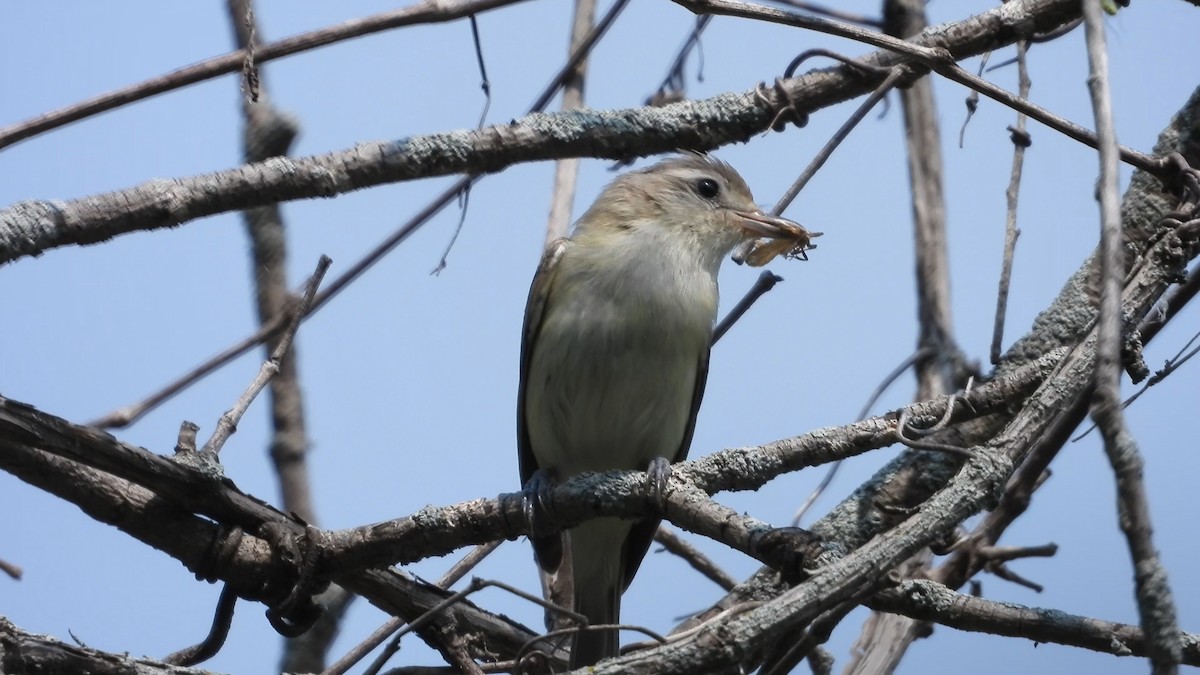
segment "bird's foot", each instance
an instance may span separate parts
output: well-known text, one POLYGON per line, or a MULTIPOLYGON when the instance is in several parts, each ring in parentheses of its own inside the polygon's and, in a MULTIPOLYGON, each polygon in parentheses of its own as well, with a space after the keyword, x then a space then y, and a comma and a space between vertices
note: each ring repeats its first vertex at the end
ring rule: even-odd
POLYGON ((666 511, 666 489, 667 483, 672 473, 672 469, 670 461, 664 457, 659 456, 651 460, 646 471, 649 490, 649 495, 661 513, 666 511))
POLYGON ((529 526, 529 536, 534 537, 544 533, 548 530, 540 525, 546 518, 550 510, 550 491, 554 485, 554 480, 548 472, 539 469, 533 473, 529 480, 522 489, 522 506, 526 520, 529 526))

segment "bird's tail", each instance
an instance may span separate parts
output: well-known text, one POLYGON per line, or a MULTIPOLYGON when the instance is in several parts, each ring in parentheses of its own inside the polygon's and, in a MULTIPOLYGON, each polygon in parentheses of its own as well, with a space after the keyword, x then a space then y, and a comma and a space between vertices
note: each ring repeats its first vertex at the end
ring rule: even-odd
MULTIPOLYGON (((590 626, 620 623, 620 595, 623 589, 624 561, 623 545, 630 529, 627 524, 617 519, 601 519, 585 523, 569 532, 573 569, 574 610, 587 618, 590 626)), ((572 638, 571 669, 593 665, 601 660, 617 656, 619 651, 619 634, 616 629, 606 630, 581 630, 572 638)))
MULTIPOLYGON (((619 651, 619 635, 617 630, 594 630, 586 629, 578 632, 573 636, 571 652, 571 668, 574 669, 595 664, 604 659, 616 656, 619 651)), ((604 593, 583 592, 578 599, 584 601, 577 603, 575 610, 587 616, 590 626, 619 623, 620 594, 617 585, 607 587, 604 593)))

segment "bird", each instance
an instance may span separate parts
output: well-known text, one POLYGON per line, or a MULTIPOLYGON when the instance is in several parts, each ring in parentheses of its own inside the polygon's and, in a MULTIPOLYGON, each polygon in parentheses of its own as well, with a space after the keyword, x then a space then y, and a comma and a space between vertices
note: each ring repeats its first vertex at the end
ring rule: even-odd
MULTIPOLYGON (((738 244, 757 238, 806 241, 807 231, 796 222, 767 214, 757 206, 744 179, 729 164, 704 153, 683 153, 615 178, 576 223, 570 236, 552 241, 543 254, 529 292, 522 334, 518 399, 518 448, 521 479, 528 501, 538 489, 585 472, 644 470, 665 486, 670 464, 686 459, 705 387, 718 301, 717 274, 722 262, 738 244)), ((558 534, 530 535, 545 590, 594 625, 619 623, 621 599, 649 548, 660 519, 625 520, 609 517, 587 521, 558 534)), ((579 668, 619 654, 617 630, 579 630, 572 637, 571 668, 579 668)))

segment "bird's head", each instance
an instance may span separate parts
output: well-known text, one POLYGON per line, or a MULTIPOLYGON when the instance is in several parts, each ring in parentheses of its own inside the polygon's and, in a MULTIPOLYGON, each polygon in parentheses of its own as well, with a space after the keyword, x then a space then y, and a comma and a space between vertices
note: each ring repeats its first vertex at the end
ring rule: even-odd
POLYGON ((607 187, 577 225, 577 231, 585 237, 611 240, 628 237, 632 241, 677 242, 698 254, 706 264, 714 267, 739 244, 747 240, 762 237, 796 242, 809 235, 798 223, 765 213, 756 203, 746 182, 729 164, 708 155, 688 153, 666 159, 644 169, 624 174, 607 187))

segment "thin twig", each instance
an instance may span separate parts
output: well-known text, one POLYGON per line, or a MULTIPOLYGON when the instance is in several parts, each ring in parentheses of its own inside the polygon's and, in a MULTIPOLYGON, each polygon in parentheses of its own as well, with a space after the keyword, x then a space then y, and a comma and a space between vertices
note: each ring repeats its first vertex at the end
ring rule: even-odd
POLYGON ((687 59, 691 53, 699 44, 700 37, 711 21, 712 15, 697 15, 693 28, 676 54, 664 78, 655 92, 645 100, 647 105, 662 105, 682 98, 686 83, 684 69, 687 59))
POLYGON ((1126 538, 1132 560, 1140 622, 1147 639, 1152 671, 1155 675, 1172 675, 1178 672, 1182 649, 1173 598, 1166 574, 1152 540, 1152 525, 1143 477, 1143 462, 1132 434, 1128 431, 1120 405, 1121 351, 1124 340, 1122 300, 1125 272, 1118 193, 1118 172, 1117 143, 1112 114, 1105 41, 1104 17, 1098 0, 1083 0, 1083 10, 1089 65, 1088 85, 1098 130, 1100 162, 1099 194, 1101 215, 1100 272, 1101 297, 1097 330, 1096 359, 1092 415, 1103 435, 1105 451, 1116 476, 1120 527, 1126 538))
POLYGON ((983 568, 985 562, 975 552, 974 548, 994 545, 1008 527, 1027 510, 1034 492, 1042 485, 1049 474, 1049 465, 1061 449, 1073 430, 1086 415, 1086 397, 1081 397, 1076 404, 1060 411, 1046 433, 1036 441, 1025 461, 1008 481, 998 506, 989 512, 966 539, 970 545, 958 546, 946 562, 929 574, 930 579, 957 589, 983 568))
POLYGON ((531 112, 544 110, 552 98, 565 83, 575 69, 588 55, 597 41, 603 37, 616 19, 628 4, 628 0, 616 0, 603 17, 597 22, 560 69, 557 75, 530 107, 531 112))
POLYGON ((312 303, 317 290, 331 262, 327 256, 321 255, 316 270, 307 282, 305 291, 297 307, 293 310, 291 319, 270 357, 262 366, 257 375, 232 408, 221 417, 212 436, 200 451, 203 453, 218 454, 227 440, 236 430, 238 424, 249 406, 278 370, 280 362, 290 347, 302 319, 312 303))
MULTIPOLYGON (((1151 387, 1159 383, 1183 365, 1200 351, 1200 345, 1188 350, 1188 348, 1200 338, 1200 333, 1196 333, 1172 358, 1167 360, 1163 368, 1157 371, 1143 383, 1140 389, 1122 402, 1121 409, 1126 409, 1143 395, 1151 387)), ((1072 442, 1078 442, 1097 428, 1094 422, 1088 428, 1071 439, 1072 442)))
POLYGON ((238 596, 230 585, 225 585, 220 594, 209 633, 202 642, 175 652, 163 658, 163 662, 167 664, 189 667, 204 662, 217 654, 226 641, 231 627, 238 596))
MULTIPOLYGON (((430 276, 437 276, 446 268, 448 257, 464 227, 469 205, 469 200, 474 180, 468 180, 456 194, 459 204, 459 217, 452 236, 443 250, 438 262, 430 272, 430 276)), ((473 174, 467 178, 474 178, 473 174)))
MULTIPOLYGON (((570 224, 580 164, 579 158, 566 158, 556 161, 553 188, 545 242, 547 246, 557 238, 566 237, 570 224)), ((570 72, 563 86, 561 109, 565 111, 583 107, 586 61, 581 59, 570 72)), ((576 0, 569 50, 572 54, 587 36, 594 22, 596 4, 595 0, 576 0)))
POLYGON ((765 269, 759 276, 755 283, 727 315, 718 324, 714 330, 711 342, 714 346, 750 308, 760 297, 771 290, 778 282, 783 281, 783 278, 765 269))
MULTIPOLYGON (((482 128, 491 104, 491 88, 489 79, 487 75, 480 35, 475 15, 471 15, 469 19, 474 49, 480 74, 481 83, 480 85, 485 97, 484 104, 476 128, 482 128)), ((430 274, 436 276, 446 268, 448 256, 456 243, 464 227, 468 210, 470 193, 473 183, 468 182, 458 194, 459 204, 459 218, 453 233, 437 263, 430 274)))
MULTIPOLYGON (((772 208, 770 213, 779 216, 786 210, 799 193, 821 168, 841 143, 874 106, 904 77, 911 71, 906 67, 897 67, 890 70, 885 78, 840 127, 813 158, 793 183, 772 208)), ((754 246, 754 241, 747 241, 734 251, 731 258, 734 262, 741 264, 754 246)), ((777 114, 777 118, 783 114, 791 104, 787 105, 777 114)))
POLYGON ((476 15, 472 13, 469 17, 473 44, 481 79, 480 86, 485 98, 484 106, 481 111, 477 127, 482 129, 492 102, 490 81, 487 74, 486 67, 476 15))
POLYGON ((268 323, 263 323, 254 333, 222 351, 166 385, 137 403, 121 407, 87 423, 98 428, 123 428, 139 420, 145 415, 193 384, 232 361, 277 333, 284 327, 287 314, 279 314, 268 323))
MULTIPOLYGON (((496 587, 549 610, 566 616, 581 626, 587 626, 586 617, 570 610, 560 607, 510 585, 499 581, 473 578, 467 588, 451 595, 422 614, 400 630, 396 637, 415 631, 431 621, 448 608, 462 601, 471 595, 487 587, 496 587)), ((528 649, 532 644, 552 636, 554 634, 547 634, 535 638, 522 647, 516 658, 520 660, 521 653, 528 649)), ((364 675, 373 675, 373 671, 369 668, 364 675)))
POLYGON ((879 29, 883 27, 883 21, 880 19, 852 13, 806 1, 798 0, 776 0, 776 2, 816 14, 873 28, 879 29))
MULTIPOLYGON (((1012 132, 1012 140, 1014 147, 1010 180, 1006 193, 1007 210, 1006 217, 1005 239, 990 354, 991 363, 996 366, 1000 361, 1015 246, 1021 231, 1017 227, 1017 207, 1025 150, 1029 145, 1025 114, 1018 112, 1015 128, 1012 132)), ((1026 59, 1027 44, 1023 41, 1017 41, 1017 55, 1019 86, 1018 95, 1023 99, 1028 98, 1031 84, 1028 74, 1026 59)))
POLYGON ((584 632, 634 631, 647 636, 659 644, 669 642, 667 638, 648 628, 639 625, 619 623, 613 624, 584 624, 549 631, 529 640, 518 653, 516 661, 520 662, 532 647, 541 642, 549 641, 554 638, 584 632))
MULTIPOLYGON (((974 453, 970 449, 943 443, 909 438, 906 433, 908 428, 907 410, 902 410, 896 425, 896 440, 905 446, 915 449, 932 451, 945 453, 958 456, 967 459, 974 457, 974 453)), ((953 405, 953 396, 949 405, 953 405)))
POLYGON ((697 14, 705 13, 734 16, 783 24, 845 38, 902 54, 919 58, 929 56, 926 48, 917 45, 907 44, 901 40, 874 30, 870 30, 841 21, 764 6, 739 0, 672 0, 678 4, 697 14))
POLYGON ((665 550, 683 559, 694 569, 726 591, 732 590, 736 586, 737 581, 691 544, 683 539, 673 529, 661 524, 655 534, 655 541, 662 545, 665 550))
MULTIPOLYGON (((0 129, 0 149, 35 136, 125 105, 226 74, 241 71, 246 63, 246 50, 239 50, 184 67, 134 85, 115 90, 29 119, 0 129)), ((255 51, 255 62, 259 65, 269 61, 366 35, 405 26, 451 21, 524 0, 427 0, 419 4, 341 23, 258 46, 255 51)))
POLYGON ((860 74, 865 76, 876 75, 885 76, 890 69, 871 65, 829 49, 819 48, 811 48, 803 51, 796 56, 784 70, 783 79, 793 78, 800 65, 813 58, 820 56, 832 59, 850 67, 860 74))
MULTIPOLYGON (((782 641, 777 652, 768 656, 760 670, 760 675, 781 675, 794 671, 801 661, 807 658, 823 644, 827 642, 832 632, 851 611, 860 605, 856 600, 848 600, 839 603, 814 619, 799 635, 794 641, 782 641)), ((858 596, 869 595, 869 588, 864 588, 858 596)))
POLYGON ((11 578, 15 580, 20 580, 23 575, 23 571, 21 567, 0 558, 0 571, 6 574, 11 578))
POLYGON ((812 160, 802 173, 779 199, 770 212, 775 215, 781 215, 810 180, 829 158, 839 145, 876 104, 904 77, 910 74, 908 67, 898 67, 892 69, 871 94, 867 96, 851 116, 843 123, 812 160))
MULTIPOLYGON (((321 673, 321 675, 342 675, 355 665, 408 622, 402 617, 392 617, 321 673)), ((490 543, 478 545, 448 570, 434 585, 442 588, 448 588, 457 582, 484 559, 499 547, 502 541, 495 541, 490 543)), ((398 638, 376 659, 368 669, 378 672, 382 667, 399 649, 398 638)))
MULTIPOLYGON (((979 92, 972 90, 965 100, 967 113, 960 129, 959 140, 959 148, 963 149, 965 140, 965 133, 970 121, 978 108, 979 102, 979 92)), ((989 51, 983 54, 981 60, 977 73, 978 76, 982 76, 992 53, 993 52, 989 51)))
POLYGON ((1188 351, 1188 347, 1195 343, 1200 337, 1200 333, 1195 333, 1185 344, 1164 366, 1148 379, 1141 389, 1122 403, 1122 408, 1126 408, 1140 397, 1146 390, 1162 381, 1185 364, 1200 351, 1200 344, 1188 351))

